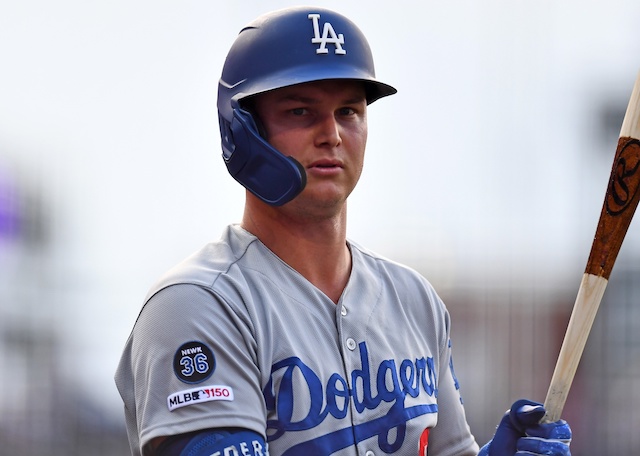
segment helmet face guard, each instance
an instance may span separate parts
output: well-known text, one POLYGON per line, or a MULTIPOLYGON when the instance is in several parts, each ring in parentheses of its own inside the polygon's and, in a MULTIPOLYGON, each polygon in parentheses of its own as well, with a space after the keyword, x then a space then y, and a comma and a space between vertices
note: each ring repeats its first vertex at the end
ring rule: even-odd
POLYGON ((304 189, 307 177, 303 168, 295 159, 286 156, 271 146, 260 134, 252 115, 242 104, 245 98, 268 91, 301 83, 333 79, 344 79, 360 81, 365 85, 368 103, 397 92, 395 88, 376 80, 372 55, 367 40, 355 24, 344 16, 323 8, 297 7, 277 11, 263 15, 242 29, 228 53, 218 87, 218 110, 224 160, 230 174, 250 191, 266 203, 277 206, 287 203, 304 189))

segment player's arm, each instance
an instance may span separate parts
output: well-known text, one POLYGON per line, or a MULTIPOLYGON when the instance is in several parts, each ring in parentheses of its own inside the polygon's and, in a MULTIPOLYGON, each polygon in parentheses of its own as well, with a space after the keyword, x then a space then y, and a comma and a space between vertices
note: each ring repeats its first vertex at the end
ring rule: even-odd
POLYGON ((268 456, 267 446, 262 436, 256 432, 241 428, 218 428, 216 429, 207 429, 173 436, 156 438, 151 443, 151 456, 203 456, 233 454, 249 454, 259 456, 268 456))
POLYGON ((244 315, 230 311, 225 301, 205 288, 187 284, 177 284, 162 289, 153 295, 141 313, 133 331, 130 357, 125 365, 130 381, 120 386, 131 398, 130 408, 135 411, 136 426, 131 432, 137 433, 143 456, 162 455, 162 445, 173 436, 200 429, 233 428, 255 429, 260 435, 266 427, 262 412, 264 401, 259 380, 259 370, 255 363, 253 340, 244 315), (168 408, 169 400, 191 387, 184 375, 180 347, 189 341, 198 341, 201 345, 199 353, 205 353, 207 365, 201 371, 210 376, 196 385, 206 389, 214 385, 222 385, 234 394, 229 401, 186 402, 177 410, 168 408), (157 433, 147 440, 143 437, 159 430, 164 437, 158 437, 157 433), (234 372, 250 372, 256 375, 234 376, 234 372), (211 337, 210 334, 224 334, 224 337, 211 337))

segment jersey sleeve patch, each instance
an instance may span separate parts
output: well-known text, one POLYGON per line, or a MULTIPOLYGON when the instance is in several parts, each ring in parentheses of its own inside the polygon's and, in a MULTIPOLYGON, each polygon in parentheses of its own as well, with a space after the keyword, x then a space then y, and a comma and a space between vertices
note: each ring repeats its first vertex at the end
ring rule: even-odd
POLYGON ((170 411, 186 406, 213 401, 234 401, 234 395, 233 390, 230 386, 218 385, 209 385, 180 391, 170 394, 167 398, 167 405, 170 411))
POLYGON ((212 350, 204 343, 197 341, 190 341, 180 346, 174 355, 173 364, 174 373, 182 382, 192 384, 203 382, 209 378, 214 372, 216 365, 215 357, 212 350))

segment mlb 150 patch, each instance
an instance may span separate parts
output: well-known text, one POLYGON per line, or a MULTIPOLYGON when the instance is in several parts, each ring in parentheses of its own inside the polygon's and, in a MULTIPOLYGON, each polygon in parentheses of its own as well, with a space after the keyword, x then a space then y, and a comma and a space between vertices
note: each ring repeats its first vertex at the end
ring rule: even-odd
POLYGON ((182 382, 193 384, 201 382, 209 378, 213 373, 215 369, 215 358, 211 349, 203 343, 198 341, 190 341, 179 347, 174 356, 173 363, 173 368, 176 375, 182 382))
POLYGON ((170 411, 186 406, 207 402, 216 401, 234 401, 234 395, 231 386, 221 385, 211 385, 209 386, 203 386, 176 392, 167 397, 167 405, 170 411))

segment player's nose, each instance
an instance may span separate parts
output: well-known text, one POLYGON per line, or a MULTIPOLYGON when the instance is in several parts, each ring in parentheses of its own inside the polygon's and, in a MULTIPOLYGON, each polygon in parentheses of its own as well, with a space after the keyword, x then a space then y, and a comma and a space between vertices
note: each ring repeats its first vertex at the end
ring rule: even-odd
POLYGON ((334 114, 327 114, 318 118, 315 125, 316 129, 314 141, 317 147, 329 146, 330 147, 338 147, 342 142, 340 123, 334 114))

